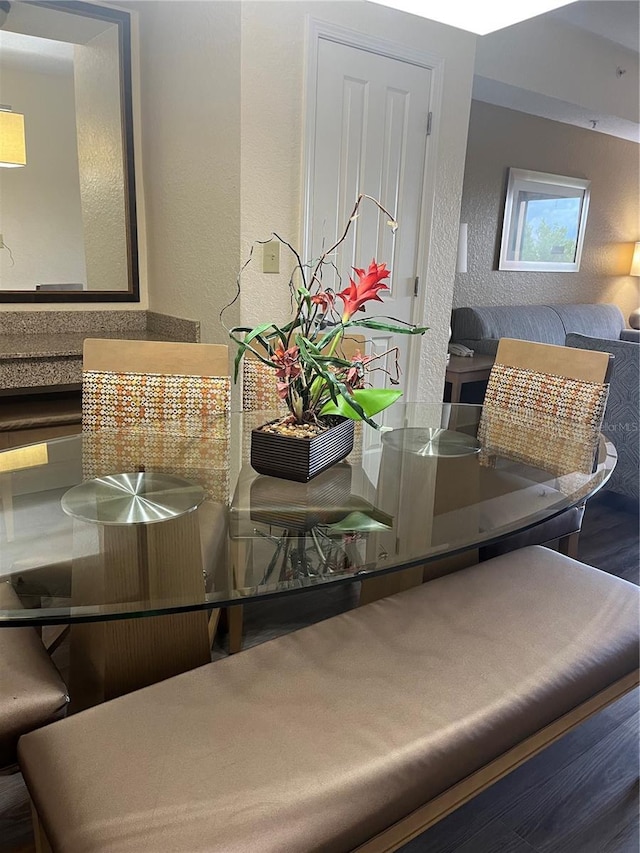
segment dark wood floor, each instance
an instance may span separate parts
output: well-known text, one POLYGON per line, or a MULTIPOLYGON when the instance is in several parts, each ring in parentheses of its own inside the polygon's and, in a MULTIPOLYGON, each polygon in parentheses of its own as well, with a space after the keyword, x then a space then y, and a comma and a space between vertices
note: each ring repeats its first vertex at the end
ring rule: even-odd
MULTIPOLYGON (((640 849, 638 772, 639 696, 636 690, 577 729, 403 848, 403 853, 636 853, 640 849)), ((607 493, 594 497, 587 508, 580 545, 580 560, 639 584, 638 506, 607 493)), ((297 597, 297 609, 277 601, 245 606, 245 646, 250 646, 351 608, 356 602, 356 589, 348 586, 297 597)), ((26 790, 20 774, 0 778, 0 853, 34 853, 26 790)), ((215 647, 213 659, 225 655, 224 647, 215 647)), ((64 665, 64 647, 58 652, 64 665)))

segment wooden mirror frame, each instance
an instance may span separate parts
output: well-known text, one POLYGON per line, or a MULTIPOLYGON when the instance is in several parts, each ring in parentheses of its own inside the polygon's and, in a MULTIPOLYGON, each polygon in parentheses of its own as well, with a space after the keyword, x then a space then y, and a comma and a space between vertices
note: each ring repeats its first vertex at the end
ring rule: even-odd
POLYGON ((123 148, 123 178, 125 202, 126 252, 128 276, 128 286, 126 290, 72 291, 46 291, 0 290, 0 303, 55 303, 140 302, 137 223, 134 158, 131 54, 131 22, 130 13, 124 10, 73 0, 65 2, 43 2, 39 0, 30 0, 32 5, 105 20, 117 25, 119 52, 122 144, 123 148))

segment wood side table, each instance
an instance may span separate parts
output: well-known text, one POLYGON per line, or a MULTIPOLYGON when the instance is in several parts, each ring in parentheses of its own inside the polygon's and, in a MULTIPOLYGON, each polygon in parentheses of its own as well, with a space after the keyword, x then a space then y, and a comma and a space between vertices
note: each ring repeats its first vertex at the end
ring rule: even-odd
POLYGON ((494 362, 495 356, 482 354, 469 357, 451 356, 445 372, 445 382, 451 383, 451 403, 459 403, 463 384, 471 382, 487 380, 494 362))

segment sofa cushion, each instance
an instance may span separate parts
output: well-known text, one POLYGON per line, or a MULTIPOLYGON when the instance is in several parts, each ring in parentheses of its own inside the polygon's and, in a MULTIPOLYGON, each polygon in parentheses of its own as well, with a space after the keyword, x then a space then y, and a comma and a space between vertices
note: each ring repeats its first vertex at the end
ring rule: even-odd
POLYGON ((618 306, 611 304, 555 304, 551 305, 538 305, 461 307, 454 309, 452 317, 452 341, 466 345, 478 353, 495 355, 499 339, 505 337, 559 345, 564 345, 567 333, 578 333, 616 340, 624 333, 625 324, 623 314, 618 306))
POLYGON ((561 320, 566 334, 574 333, 609 339, 618 340, 625 327, 625 321, 621 309, 615 304, 557 304, 548 307, 553 309, 561 320))
POLYGON ((452 323, 452 341, 459 342, 471 348, 476 352, 495 355, 499 339, 506 337, 559 345, 564 344, 565 334, 564 325, 558 314, 549 306, 534 305, 530 306, 497 306, 463 307, 454 309, 452 323))

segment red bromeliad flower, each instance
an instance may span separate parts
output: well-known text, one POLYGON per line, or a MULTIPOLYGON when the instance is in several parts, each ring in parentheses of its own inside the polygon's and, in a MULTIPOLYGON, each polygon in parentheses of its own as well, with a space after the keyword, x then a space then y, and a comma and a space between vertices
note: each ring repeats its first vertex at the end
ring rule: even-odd
POLYGON ((335 294, 332 292, 322 291, 317 294, 311 296, 311 302, 321 306, 324 312, 333 307, 335 300, 335 294))
POLYGON ((276 365, 276 372, 277 380, 276 384, 278 396, 282 399, 286 399, 289 388, 290 382, 295 379, 301 374, 302 370, 299 360, 299 349, 296 345, 285 350, 281 347, 277 348, 271 357, 271 361, 276 365))
POLYGON ((357 310, 364 310, 363 306, 365 302, 372 300, 383 302, 377 293, 380 289, 388 289, 386 284, 382 283, 382 279, 388 278, 390 273, 386 268, 386 263, 379 264, 373 259, 367 271, 357 268, 353 268, 359 279, 357 283, 350 277, 350 286, 335 294, 344 301, 344 309, 341 322, 346 323, 357 310))
POLYGON ((373 359, 371 356, 365 356, 358 350, 351 360, 351 365, 346 370, 344 381, 350 391, 356 390, 364 387, 364 383, 366 364, 373 359))

